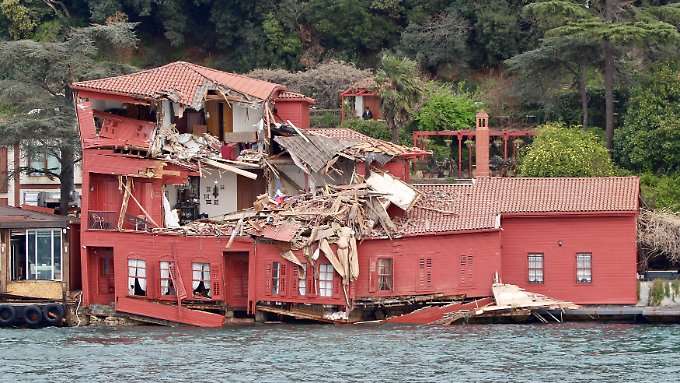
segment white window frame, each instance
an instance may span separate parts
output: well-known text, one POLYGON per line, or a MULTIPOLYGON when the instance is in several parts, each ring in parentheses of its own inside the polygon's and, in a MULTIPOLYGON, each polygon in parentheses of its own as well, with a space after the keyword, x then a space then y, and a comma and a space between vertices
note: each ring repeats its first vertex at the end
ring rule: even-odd
MULTIPOLYGON (((23 233, 24 237, 25 255, 25 267, 24 280, 38 280, 61 281, 63 280, 63 256, 64 254, 63 245, 64 240, 62 228, 39 228, 37 229, 13 230, 10 233, 10 244, 12 233, 19 234, 23 233), (51 274, 49 279, 42 279, 38 278, 39 274, 36 270, 33 278, 31 275, 30 265, 29 258, 30 260, 29 249, 29 234, 31 233, 35 234, 33 246, 34 250, 33 258, 34 264, 38 268, 38 254, 37 250, 38 232, 47 232, 48 230, 50 234, 50 258, 51 262, 49 266, 51 269, 51 274), (60 260, 58 269, 60 278, 55 278, 55 255, 54 242, 55 234, 57 232, 60 240, 59 247, 59 256, 60 260)), ((10 259, 10 264, 14 265, 16 255, 10 245, 11 256, 10 259)))
POLYGON ((529 253, 527 257, 528 263, 528 277, 527 279, 529 284, 543 284, 545 281, 545 258, 543 253, 529 253), (540 260, 540 268, 536 266, 538 266, 538 262, 534 261, 532 264, 532 258, 540 260))
POLYGON ((133 296, 148 296, 148 282, 146 270, 146 261, 141 259, 133 258, 128 258, 128 295, 133 296), (140 286, 144 291, 144 295, 138 295, 134 294, 135 278, 139 281, 140 286))
POLYGON ((272 262, 271 277, 271 295, 279 295, 281 292, 281 263, 276 261, 272 262))
POLYGON ((586 252, 581 252, 576 254, 576 280, 578 284, 592 284, 592 253, 586 252))
POLYGON ((377 259, 378 291, 385 292, 389 292, 394 290, 394 263, 393 258, 389 257, 381 257, 377 259), (386 272, 388 264, 389 266, 389 273, 386 272))
POLYGON ((319 292, 319 296, 326 297, 333 297, 333 288, 334 270, 332 264, 319 264, 319 275, 318 280, 319 292))
POLYGON ((170 272, 170 267, 171 261, 160 261, 159 265, 160 275, 160 292, 161 296, 166 296, 171 297, 176 296, 176 289, 173 283, 172 278, 170 272), (172 294, 170 289, 172 285, 172 294))
POLYGON ((307 291, 306 290, 306 268, 302 268, 298 269, 298 292, 300 296, 305 296, 307 291))
POLYGON ((211 298, 213 293, 212 289, 211 280, 211 272, 210 263, 202 262, 192 262, 192 295, 195 297, 205 297, 200 295, 196 295, 194 291, 200 284, 202 281, 207 291, 207 298, 211 298))

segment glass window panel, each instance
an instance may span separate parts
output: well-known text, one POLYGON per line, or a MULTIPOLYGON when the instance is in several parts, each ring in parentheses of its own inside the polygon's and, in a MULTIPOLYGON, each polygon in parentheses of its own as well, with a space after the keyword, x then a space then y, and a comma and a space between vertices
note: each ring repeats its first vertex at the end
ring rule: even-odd
POLYGON ((46 153, 41 151, 32 151, 30 152, 29 153, 29 166, 34 169, 40 170, 44 170, 45 167, 46 153))
POLYGON ((26 233, 23 231, 11 232, 11 249, 12 261, 11 268, 12 280, 25 280, 27 277, 26 263, 27 265, 26 252, 27 251, 26 244, 26 233))
POLYGON ((61 165, 57 157, 49 154, 47 156, 47 168, 51 171, 55 173, 59 173, 61 170, 61 165))
POLYGON ((58 280, 62 280, 62 242, 61 229, 56 229, 52 231, 53 243, 54 265, 54 274, 53 279, 58 280))
POLYGON ((37 279, 38 273, 36 266, 36 231, 27 231, 27 246, 28 252, 27 250, 28 270, 27 279, 37 279))
POLYGON ((528 254, 528 281, 531 283, 544 283, 543 272, 543 254, 528 254))

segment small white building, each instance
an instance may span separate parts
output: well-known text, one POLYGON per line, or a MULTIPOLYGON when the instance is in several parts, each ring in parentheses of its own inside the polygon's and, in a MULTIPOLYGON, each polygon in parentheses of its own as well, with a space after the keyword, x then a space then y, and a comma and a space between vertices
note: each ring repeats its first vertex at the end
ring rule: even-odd
MULTIPOLYGON (((29 165, 29 160, 33 162, 32 166, 36 168, 54 168, 58 166, 58 160, 45 154, 41 156, 28 156, 18 145, 0 147, 0 206, 15 206, 28 205, 50 207, 57 207, 60 199, 60 181, 56 178, 52 178, 39 174, 27 174, 23 172, 14 172, 17 168, 29 165)), ((76 197, 74 202, 79 203, 81 191, 81 168, 77 162, 74 171, 76 197)))

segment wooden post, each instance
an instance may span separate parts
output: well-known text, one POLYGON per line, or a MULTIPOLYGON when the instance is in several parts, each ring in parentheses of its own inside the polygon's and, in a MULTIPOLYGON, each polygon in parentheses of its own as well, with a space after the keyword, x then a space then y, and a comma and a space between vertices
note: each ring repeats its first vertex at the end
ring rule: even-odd
POLYGON ((458 132, 456 136, 457 137, 458 145, 458 159, 457 168, 458 178, 462 178, 462 135, 458 132))

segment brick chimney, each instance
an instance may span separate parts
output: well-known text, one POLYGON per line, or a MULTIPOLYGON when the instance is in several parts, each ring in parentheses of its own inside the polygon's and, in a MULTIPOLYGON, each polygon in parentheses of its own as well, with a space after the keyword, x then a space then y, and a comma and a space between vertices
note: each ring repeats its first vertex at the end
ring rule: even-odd
POLYGON ((481 111, 476 114, 476 132, 475 143, 476 165, 475 177, 486 177, 490 176, 489 163, 489 140, 488 113, 481 111))

